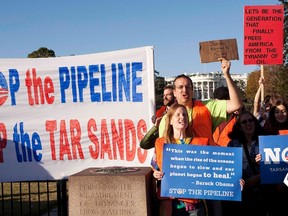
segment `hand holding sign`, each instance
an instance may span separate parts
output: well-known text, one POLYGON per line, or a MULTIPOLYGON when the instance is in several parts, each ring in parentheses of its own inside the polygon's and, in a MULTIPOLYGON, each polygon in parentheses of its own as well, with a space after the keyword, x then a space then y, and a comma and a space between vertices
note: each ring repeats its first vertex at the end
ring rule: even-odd
POLYGON ((225 74, 229 73, 231 65, 231 62, 228 60, 224 58, 218 58, 218 61, 222 62, 221 63, 221 68, 224 75, 227 75, 225 74))

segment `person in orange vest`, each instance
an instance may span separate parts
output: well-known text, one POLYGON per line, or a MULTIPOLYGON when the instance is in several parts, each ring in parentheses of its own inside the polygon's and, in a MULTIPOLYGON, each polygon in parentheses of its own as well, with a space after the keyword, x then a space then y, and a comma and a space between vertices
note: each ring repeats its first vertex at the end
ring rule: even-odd
MULTIPOLYGON (((218 145, 214 141, 213 136, 213 132, 217 126, 227 119, 227 115, 239 110, 243 107, 243 103, 240 95, 234 82, 231 77, 230 72, 231 62, 223 58, 219 58, 219 61, 221 61, 221 66, 223 74, 226 80, 227 87, 229 92, 230 100, 211 100, 202 102, 197 100, 193 100, 193 83, 190 77, 183 74, 178 76, 174 79, 173 86, 173 92, 177 103, 184 105, 187 109, 191 128, 195 136, 203 137, 207 137, 209 140, 209 145, 218 145)), ((159 125, 159 136, 161 137, 163 133, 164 127, 165 117, 164 115, 159 125)))
MULTIPOLYGON (((153 171, 153 176, 157 179, 158 183, 158 196, 160 203, 159 215, 171 216, 187 216, 192 215, 203 216, 207 215, 208 211, 207 205, 205 200, 181 198, 165 197, 161 197, 159 196, 161 188, 161 181, 163 177, 162 167, 163 151, 165 143, 173 144, 188 145, 199 145, 208 146, 208 137, 195 137, 192 132, 189 126, 189 121, 187 109, 185 106, 175 103, 168 111, 166 117, 165 128, 163 136, 156 139, 155 146, 155 153, 151 161, 151 167, 153 171)), ((243 179, 239 180, 242 189, 245 183, 243 179)))
MULTIPOLYGON (((226 80, 227 86, 229 92, 230 98, 229 100, 214 100, 216 99, 201 102, 197 100, 193 100, 193 83, 190 77, 183 74, 176 76, 173 82, 173 92, 176 102, 185 106, 188 112, 190 125, 192 129, 196 136, 205 137, 209 137, 209 145, 217 145, 213 139, 213 132, 217 126, 227 119, 227 115, 236 111, 243 107, 243 103, 235 84, 231 77, 230 72, 231 62, 223 58, 219 58, 219 61, 221 61, 221 66, 223 74, 226 80)), ((144 149, 149 149, 154 147, 154 143, 157 137, 163 135, 165 120, 165 114, 162 119, 149 130, 140 143, 140 147, 144 149)))
MULTIPOLYGON (((192 100, 193 90, 193 84, 191 79, 187 75, 182 74, 177 76, 174 80, 173 85, 173 92, 176 99, 177 103, 185 106, 187 110, 188 114, 189 122, 189 127, 195 137, 204 137, 208 138, 210 145, 216 145, 212 137, 212 119, 209 111, 205 105, 201 102, 197 100, 192 100)), ((159 137, 162 137, 164 132, 166 115, 164 115, 161 120, 159 127, 159 137)))
MULTIPOLYGON (((208 138, 196 137, 193 136, 189 124, 188 114, 185 106, 176 103, 172 105, 168 111, 166 116, 165 131, 162 137, 156 139, 155 146, 155 154, 151 162, 151 166, 153 171, 153 175, 160 183, 163 176, 162 167, 162 160, 164 144, 169 143, 181 144, 190 145, 197 144, 208 145, 208 138)), ((193 214, 198 215, 206 215, 206 209, 205 204, 203 200, 195 199, 185 199, 163 198, 159 196, 161 188, 161 184, 158 184, 158 196, 160 203, 159 215, 189 215, 193 214)))

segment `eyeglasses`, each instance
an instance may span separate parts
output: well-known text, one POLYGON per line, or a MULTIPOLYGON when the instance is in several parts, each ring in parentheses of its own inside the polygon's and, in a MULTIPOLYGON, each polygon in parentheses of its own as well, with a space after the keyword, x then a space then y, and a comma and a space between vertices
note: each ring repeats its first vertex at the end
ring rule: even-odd
POLYGON ((175 87, 180 90, 181 90, 185 87, 187 89, 189 89, 193 87, 189 85, 180 85, 175 87))
POLYGON ((249 121, 249 123, 253 122, 253 119, 251 117, 250 119, 241 121, 240 123, 243 124, 247 124, 249 121))

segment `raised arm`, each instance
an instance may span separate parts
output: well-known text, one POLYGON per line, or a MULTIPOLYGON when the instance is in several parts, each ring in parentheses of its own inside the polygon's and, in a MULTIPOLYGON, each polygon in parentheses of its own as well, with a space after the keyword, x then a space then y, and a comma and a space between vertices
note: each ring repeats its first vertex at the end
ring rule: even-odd
POLYGON ((221 63, 221 67, 224 77, 226 80, 227 85, 229 92, 230 100, 227 100, 227 106, 226 110, 229 114, 241 109, 243 107, 243 103, 241 97, 237 88, 236 85, 231 77, 230 72, 231 62, 228 60, 224 58, 220 58, 218 59, 221 63))
POLYGON ((256 118, 260 118, 261 114, 261 86, 263 85, 264 81, 264 80, 261 76, 258 82, 259 83, 259 87, 255 95, 254 100, 254 105, 253 114, 256 118))

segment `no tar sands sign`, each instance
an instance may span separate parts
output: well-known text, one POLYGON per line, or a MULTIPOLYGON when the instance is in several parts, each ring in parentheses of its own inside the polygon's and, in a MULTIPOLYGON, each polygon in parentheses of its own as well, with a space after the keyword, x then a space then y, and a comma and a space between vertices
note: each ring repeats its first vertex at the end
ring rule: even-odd
POLYGON ((228 200, 241 201, 241 191, 240 180, 242 177, 242 148, 231 147, 203 146, 187 145, 165 144, 163 152, 163 168, 164 176, 161 185, 161 196, 164 197, 187 198, 223 200, 228 200))
POLYGON ((261 184, 269 184, 282 183, 284 180, 288 172, 288 135, 273 135, 269 136, 259 136, 259 150, 262 156, 260 164, 261 180, 261 184))

